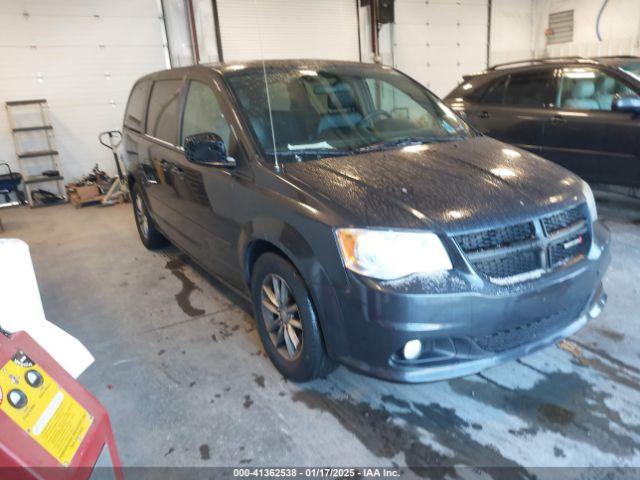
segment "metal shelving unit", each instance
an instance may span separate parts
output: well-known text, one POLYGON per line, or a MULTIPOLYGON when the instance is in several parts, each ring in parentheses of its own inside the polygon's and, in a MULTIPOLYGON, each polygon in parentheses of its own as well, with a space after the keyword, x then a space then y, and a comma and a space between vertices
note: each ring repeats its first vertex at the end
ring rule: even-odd
POLYGON ((63 182, 64 178, 60 165, 60 155, 57 149, 53 128, 50 120, 47 99, 33 99, 29 100, 6 101, 5 105, 13 138, 18 165, 23 176, 23 182, 28 203, 32 207, 56 204, 57 203, 39 204, 35 203, 32 197, 33 188, 35 184, 50 183, 56 185, 58 195, 63 199, 59 204, 67 201, 63 182), (47 147, 41 150, 21 151, 20 135, 29 132, 42 132, 45 138, 47 147), (16 109, 32 109, 36 108, 41 120, 40 124, 16 127, 16 109), (33 170, 27 167, 28 160, 45 157, 49 159, 49 167, 42 171, 57 171, 58 175, 27 175, 26 172, 33 170))

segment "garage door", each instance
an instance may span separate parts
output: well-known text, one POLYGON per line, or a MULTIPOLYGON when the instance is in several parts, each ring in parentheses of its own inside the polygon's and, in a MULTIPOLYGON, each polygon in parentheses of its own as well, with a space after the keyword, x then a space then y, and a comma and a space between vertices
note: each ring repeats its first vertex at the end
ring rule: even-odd
POLYGON ((121 127, 124 109, 132 83, 141 75, 166 67, 162 33, 162 22, 157 0, 136 0, 136 7, 132 9, 130 0, 92 0, 74 1, 33 0, 28 2, 0 1, 0 30, 2 37, 0 44, 0 104, 0 162, 8 161, 14 162, 15 155, 4 107, 4 101, 37 98, 47 98, 61 156, 61 163, 67 181, 89 172, 95 163, 112 173, 116 170, 110 152, 98 144, 97 136, 100 131, 121 127))
POLYGON ((257 0, 217 0, 220 24, 222 49, 225 61, 236 60, 260 59, 262 54, 267 58, 323 58, 345 60, 358 60, 359 54, 356 4, 355 0, 257 0))
POLYGON ((394 66, 415 78, 440 96, 446 95, 460 82, 463 74, 472 73, 486 68, 487 54, 488 8, 486 0, 395 0, 395 24, 393 28, 393 50, 394 66))

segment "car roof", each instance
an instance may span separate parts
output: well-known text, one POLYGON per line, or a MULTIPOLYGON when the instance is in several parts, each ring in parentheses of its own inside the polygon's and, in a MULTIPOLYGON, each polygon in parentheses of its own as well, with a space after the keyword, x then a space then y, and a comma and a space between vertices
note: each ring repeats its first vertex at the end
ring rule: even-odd
POLYGON ((616 67, 630 63, 636 62, 640 62, 640 57, 627 55, 620 55, 618 56, 584 57, 578 56, 558 57, 554 57, 522 60, 502 63, 494 65, 483 71, 470 76, 493 74, 499 72, 501 73, 517 71, 526 71, 531 69, 555 66, 604 65, 605 66, 616 67))
POLYGON ((244 72, 261 69, 264 67, 268 69, 278 68, 287 69, 298 69, 304 68, 315 69, 339 66, 348 67, 387 69, 392 68, 372 63, 364 63, 352 61, 308 59, 269 59, 267 60, 257 60, 235 61, 220 63, 205 63, 182 67, 171 68, 150 73, 140 79, 148 79, 182 72, 187 73, 191 71, 206 69, 213 70, 223 75, 231 74, 240 71, 244 72))

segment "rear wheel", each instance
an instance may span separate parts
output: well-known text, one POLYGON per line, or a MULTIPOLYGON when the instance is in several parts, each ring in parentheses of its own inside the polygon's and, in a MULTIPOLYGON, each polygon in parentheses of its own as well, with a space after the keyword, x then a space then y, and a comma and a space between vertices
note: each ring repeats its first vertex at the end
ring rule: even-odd
POLYGON ((254 266, 251 285, 253 307, 259 333, 264 347, 272 362, 284 377, 297 382, 307 381, 329 372, 333 365, 326 353, 313 304, 303 279, 297 271, 288 261, 273 253, 266 253, 259 258, 254 266))
POLYGON ((157 249, 167 245, 168 241, 158 230, 149 214, 148 208, 144 199, 141 189, 139 185, 135 185, 133 190, 132 201, 136 224, 141 240, 145 247, 151 250, 157 249))

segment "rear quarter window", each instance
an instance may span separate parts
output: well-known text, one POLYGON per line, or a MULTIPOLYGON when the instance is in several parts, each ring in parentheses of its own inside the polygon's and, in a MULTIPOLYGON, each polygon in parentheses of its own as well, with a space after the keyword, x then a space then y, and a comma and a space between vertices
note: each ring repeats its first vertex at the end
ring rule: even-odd
POLYGON ((143 130, 146 110, 146 106, 151 81, 143 80, 135 84, 130 94, 124 119, 124 125, 133 129, 139 132, 143 130))
POLYGON ((179 102, 182 89, 183 81, 170 79, 171 80, 158 80, 154 82, 149 100, 149 105, 147 114, 146 133, 154 137, 175 145, 177 144, 179 115, 180 106, 179 102))

